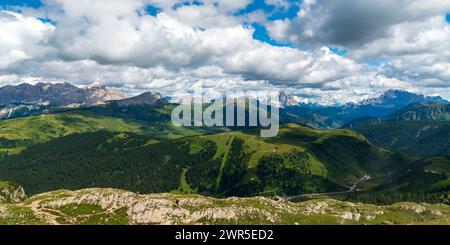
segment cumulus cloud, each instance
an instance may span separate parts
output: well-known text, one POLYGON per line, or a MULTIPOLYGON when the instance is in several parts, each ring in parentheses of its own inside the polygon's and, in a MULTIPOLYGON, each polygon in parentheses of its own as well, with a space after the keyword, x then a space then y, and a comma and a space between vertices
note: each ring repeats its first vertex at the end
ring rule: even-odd
POLYGON ((309 0, 302 3, 297 19, 291 20, 279 21, 270 28, 277 38, 289 39, 296 42, 301 45, 307 43, 310 45, 334 45, 346 47, 350 47, 359 46, 376 39, 388 36, 390 27, 400 23, 421 21, 439 15, 445 15, 450 9, 450 2, 438 0, 400 0, 396 1, 388 0, 367 0, 363 1, 355 0, 309 0), (283 29, 283 33, 279 32, 283 29))
MULTIPOLYGON (((268 13, 262 10, 241 14, 235 14, 250 4, 250 0, 241 1, 217 0, 205 1, 113 0, 81 1, 59 0, 45 0, 43 7, 36 10, 25 9, 20 13, 2 11, 0 17, 0 35, 12 38, 0 41, 0 84, 15 83, 22 81, 68 81, 82 86, 97 80, 115 87, 120 87, 132 94, 148 90, 156 90, 171 94, 184 93, 200 82, 206 84, 210 90, 226 91, 233 89, 247 93, 278 89, 307 97, 312 101, 326 103, 354 101, 392 87, 412 90, 427 87, 430 92, 445 85, 449 77, 449 26, 443 18, 441 12, 448 7, 444 0, 427 4, 423 1, 353 1, 349 0, 337 1, 304 0, 296 18, 268 21, 268 13), (294 45, 284 47, 274 46, 253 38, 254 29, 246 23, 265 23, 272 38, 294 45), (348 50, 348 54, 342 57, 329 49, 334 45, 348 50), (144 12, 150 3, 161 10, 154 16, 144 12), (382 58, 384 65, 374 67, 363 62, 382 58), (43 22, 39 18, 49 18, 53 24, 43 22)), ((276 6, 274 12, 289 8, 293 1, 275 0, 265 0, 266 4, 276 6)))
MULTIPOLYGON (((237 23, 228 27, 215 26, 204 29, 197 29, 191 24, 179 21, 179 16, 174 16, 164 13, 159 14, 155 17, 149 15, 139 16, 135 10, 144 6, 138 2, 126 8, 119 4, 110 6, 105 12, 105 17, 100 7, 104 5, 74 5, 72 1, 55 0, 67 15, 52 18, 59 24, 51 40, 54 46, 58 48, 56 56, 66 61, 91 60, 104 65, 119 64, 125 66, 133 66, 141 68, 151 68, 157 66, 161 66, 173 72, 179 72, 184 69, 200 69, 205 66, 213 66, 220 67, 222 71, 232 77, 238 76, 250 80, 264 80, 282 84, 289 83, 293 85, 307 83, 320 83, 343 76, 347 73, 357 69, 357 65, 350 60, 337 56, 325 50, 309 52, 287 47, 275 47, 252 38, 253 29, 237 23)), ((176 10, 183 11, 183 6, 176 10)))
POLYGON ((17 62, 38 57, 44 53, 45 45, 48 36, 54 29, 53 25, 43 23, 35 18, 22 16, 23 15, 12 12, 2 11, 0 14, 0 69, 5 68, 17 62))

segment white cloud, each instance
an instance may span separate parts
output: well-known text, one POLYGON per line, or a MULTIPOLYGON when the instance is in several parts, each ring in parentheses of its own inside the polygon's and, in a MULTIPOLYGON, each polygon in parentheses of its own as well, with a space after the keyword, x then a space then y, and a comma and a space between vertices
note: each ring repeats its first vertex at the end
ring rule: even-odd
MULTIPOLYGON (((409 4, 405 1, 382 1, 377 5, 371 0, 357 3, 350 0, 332 1, 304 1, 297 19, 269 21, 262 10, 244 15, 233 14, 249 5, 250 1, 206 1, 200 5, 193 4, 172 8, 178 1, 136 0, 100 0, 92 1, 46 0, 44 8, 34 11, 24 11, 25 15, 14 13, 9 17, 0 16, 0 34, 12 37, 6 40, 0 38, 0 83, 15 83, 22 78, 27 81, 43 80, 54 81, 62 80, 83 85, 96 81, 101 81, 111 86, 122 87, 131 94, 147 90, 156 90, 168 93, 184 93, 201 80, 212 89, 224 91, 235 89, 250 93, 278 88, 294 94, 308 94, 310 100, 326 103, 354 101, 372 95, 389 88, 415 89, 432 93, 445 86, 449 79, 449 26, 439 13, 448 6, 440 1, 430 6, 418 0, 409 4), (267 23, 270 35, 277 40, 297 43, 300 48, 273 46, 253 39, 253 29, 244 22, 267 23), (150 3, 164 10, 155 16, 143 14, 145 7, 150 3), (334 45, 348 49, 348 54, 344 57, 335 54, 325 47, 334 45), (366 66, 363 61, 381 59, 387 63, 380 67, 366 66), (32 16, 47 17, 56 22, 55 27, 32 16), (335 11, 347 7, 345 12, 335 11)), ((289 1, 267 0, 266 3, 275 5, 279 9, 287 9, 289 1)))
POLYGON ((67 61, 78 60, 92 60, 102 64, 116 64, 146 68, 162 66, 175 72, 180 69, 196 69, 205 66, 213 66, 220 67, 224 73, 233 76, 238 75, 246 79, 255 80, 266 80, 281 84, 287 82, 293 85, 307 83, 321 83, 327 80, 342 76, 356 69, 357 65, 350 60, 323 51, 307 52, 287 47, 276 47, 257 41, 252 38, 253 29, 238 24, 228 27, 215 26, 201 30, 197 29, 191 24, 182 23, 178 18, 165 13, 159 14, 155 17, 151 16, 138 16, 135 9, 141 7, 138 3, 131 8, 123 8, 119 5, 110 7, 106 12, 107 17, 100 17, 96 6, 65 4, 70 1, 56 0, 62 3, 63 11, 69 13, 61 19, 57 19, 58 27, 52 40, 58 48, 57 56, 67 61), (84 6, 90 10, 81 11, 84 6))
POLYGON ((361 45, 376 39, 389 35, 388 30, 393 26, 401 23, 422 21, 435 16, 444 15, 450 11, 450 1, 434 0, 367 0, 363 1, 357 0, 315 0, 313 1, 306 1, 302 4, 297 18, 290 20, 285 20, 277 23, 278 26, 269 26, 270 29, 277 33, 277 38, 294 41, 301 45, 336 45, 350 48, 361 45), (280 35, 276 30, 285 29, 284 35, 280 35), (286 25, 282 29, 281 25, 286 25))
POLYGON ((13 12, 1 11, 0 16, 0 69, 4 69, 13 64, 20 61, 29 59, 36 58, 44 53, 45 46, 44 46, 48 36, 54 29, 53 25, 43 23, 35 18, 24 16, 13 12))

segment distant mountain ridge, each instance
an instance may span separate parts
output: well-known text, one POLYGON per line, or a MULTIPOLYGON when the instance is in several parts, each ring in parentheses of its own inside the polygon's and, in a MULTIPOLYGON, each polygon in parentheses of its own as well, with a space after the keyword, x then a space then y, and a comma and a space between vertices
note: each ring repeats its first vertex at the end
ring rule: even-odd
POLYGON ((8 118, 16 116, 24 116, 32 114, 34 112, 40 112, 52 106, 68 106, 91 105, 101 104, 107 101, 124 99, 125 95, 120 90, 107 88, 103 85, 99 83, 94 83, 85 88, 80 88, 68 83, 44 83, 40 82, 34 85, 23 83, 16 86, 8 85, 0 88, 0 118, 8 118))
POLYGON ((155 93, 151 92, 146 92, 136 96, 128 98, 115 101, 118 105, 122 106, 139 105, 154 105, 158 103, 168 103, 168 102, 160 93, 156 92, 155 93))
POLYGON ((400 90, 389 90, 378 97, 364 100, 358 103, 350 103, 339 106, 332 106, 328 107, 315 105, 313 106, 302 104, 295 106, 287 106, 284 113, 287 115, 287 120, 292 120, 296 122, 303 123, 320 128, 334 128, 341 127, 355 120, 362 118, 382 118, 388 116, 396 111, 415 103, 447 103, 449 102, 438 96, 432 97, 400 90))
MULTIPOLYGON (((146 92, 134 97, 127 98, 120 90, 107 88, 103 85, 96 82, 84 88, 80 88, 69 83, 58 83, 54 84, 41 82, 34 85, 24 83, 16 86, 9 85, 0 88, 0 119, 40 114, 50 108, 61 107, 73 107, 97 105, 112 101, 120 106, 168 104, 170 100, 156 92, 146 92)), ((281 109, 281 123, 287 123, 293 122, 323 129, 330 129, 343 127, 353 121, 363 118, 383 118, 411 104, 418 103, 449 103, 439 96, 432 97, 400 90, 389 90, 377 97, 363 100, 358 103, 348 103, 343 105, 327 106, 316 104, 309 104, 301 103, 300 97, 281 92, 279 96, 281 109)), ((410 114, 411 119, 414 119, 414 115, 410 114)))
POLYGON ((98 83, 94 83, 86 88, 80 88, 68 83, 42 83, 40 82, 34 85, 25 83, 15 86, 8 85, 0 88, 0 105, 9 105, 15 103, 41 103, 48 102, 55 105, 67 105, 77 103, 82 103, 93 104, 110 100, 116 100, 125 98, 124 94, 119 90, 106 88, 105 86, 98 83))
POLYGON ((402 107, 413 103, 420 102, 441 102, 446 101, 442 97, 438 96, 425 96, 421 94, 417 94, 406 91, 398 90, 389 90, 384 93, 378 97, 364 100, 356 104, 359 105, 369 105, 385 107, 402 107))

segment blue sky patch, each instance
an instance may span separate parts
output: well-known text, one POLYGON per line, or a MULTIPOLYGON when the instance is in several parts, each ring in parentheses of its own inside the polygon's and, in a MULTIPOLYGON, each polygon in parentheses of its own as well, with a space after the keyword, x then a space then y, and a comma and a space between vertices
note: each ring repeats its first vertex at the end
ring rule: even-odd
POLYGON ((172 5, 172 9, 176 10, 177 9, 183 6, 190 6, 194 5, 195 6, 199 6, 203 5, 203 3, 199 1, 182 1, 184 2, 176 3, 173 7, 172 5))
POLYGON ((446 16, 446 20, 449 24, 450 22, 450 14, 447 14, 446 16))
POLYGON ((52 20, 53 19, 47 18, 37 18, 44 23, 49 23, 53 25, 54 26, 58 25, 57 24, 57 22, 52 20))
POLYGON ((0 6, 3 8, 7 6, 20 6, 27 7, 38 8, 42 6, 43 5, 41 1, 39 0, 25 0, 27 1, 19 0, 1 0, 0 2, 0 6))
POLYGON ((329 49, 331 50, 331 51, 336 54, 340 56, 345 56, 348 52, 349 51, 345 49, 335 48, 337 47, 333 47, 329 49))
POLYGON ((269 35, 266 28, 263 25, 256 23, 251 24, 251 25, 255 30, 253 34, 253 39, 261 41, 269 44, 273 46, 293 46, 289 44, 284 44, 272 39, 269 35))
POLYGON ((162 12, 162 9, 154 6, 152 5, 148 5, 145 9, 146 13, 152 16, 156 16, 158 13, 162 12))
POLYGON ((237 12, 236 15, 243 15, 251 13, 255 11, 261 10, 265 12, 264 13, 268 14, 268 20, 285 19, 291 19, 296 17, 299 10, 299 2, 297 1, 290 1, 291 3, 287 9, 285 8, 275 8, 277 7, 273 5, 269 5, 263 0, 256 0, 251 3, 245 8, 237 12))
POLYGON ((264 0, 256 0, 251 3, 245 8, 237 12, 236 15, 244 15, 258 10, 262 10, 266 13, 269 13, 274 10, 274 6, 272 6, 266 5, 264 0))
POLYGON ((375 60, 371 60, 364 62, 364 63, 370 67, 378 67, 378 66, 386 64, 386 60, 381 59, 377 59, 375 60))
POLYGON ((278 11, 274 11, 274 13, 270 16, 268 18, 269 20, 286 19, 292 19, 298 16, 297 15, 297 14, 300 8, 298 4, 291 4, 288 9, 283 9, 278 11))

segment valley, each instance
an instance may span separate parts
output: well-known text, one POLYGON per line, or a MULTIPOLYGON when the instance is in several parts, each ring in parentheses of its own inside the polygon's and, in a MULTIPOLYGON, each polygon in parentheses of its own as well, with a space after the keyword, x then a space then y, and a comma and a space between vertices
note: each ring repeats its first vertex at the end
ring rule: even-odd
POLYGON ((420 167, 416 161, 379 149, 371 144, 360 134, 347 130, 322 131, 295 124, 288 124, 280 129, 279 136, 272 138, 260 138, 257 130, 237 131, 208 135, 182 137, 174 139, 157 139, 134 133, 125 133, 102 131, 73 134, 30 146, 19 154, 5 156, 0 163, 0 179, 10 180, 20 184, 32 194, 64 188, 75 189, 94 187, 106 187, 119 188, 146 193, 175 191, 221 196, 250 196, 262 193, 273 195, 296 195, 301 194, 345 191, 350 182, 365 175, 372 176, 361 187, 369 190, 385 184, 387 179, 402 175, 406 169, 420 167))

